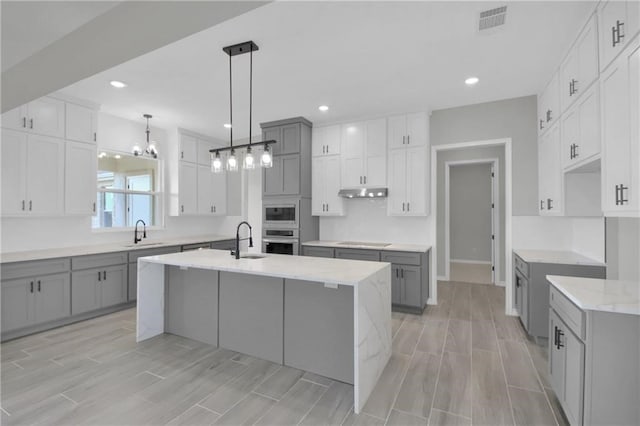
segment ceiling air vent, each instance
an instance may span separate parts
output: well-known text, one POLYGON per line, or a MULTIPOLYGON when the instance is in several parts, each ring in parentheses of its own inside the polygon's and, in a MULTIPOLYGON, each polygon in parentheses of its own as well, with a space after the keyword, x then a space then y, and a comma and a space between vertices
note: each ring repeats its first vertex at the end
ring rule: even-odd
POLYGON ((480 12, 478 30, 482 31, 501 26, 505 24, 506 18, 506 14, 507 6, 504 6, 480 12))

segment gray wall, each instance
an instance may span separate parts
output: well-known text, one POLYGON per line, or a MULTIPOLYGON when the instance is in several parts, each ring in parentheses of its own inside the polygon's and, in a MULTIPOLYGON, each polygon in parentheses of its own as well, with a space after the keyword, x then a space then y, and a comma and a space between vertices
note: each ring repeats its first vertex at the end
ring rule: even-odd
POLYGON ((514 216, 538 216, 537 203, 537 132, 536 128, 537 106, 537 96, 523 97, 442 110, 433 111, 430 122, 430 140, 432 145, 448 144, 491 139, 512 138, 512 160, 513 204, 512 212, 514 216))
POLYGON ((616 279, 630 281, 640 281, 640 219, 636 218, 606 218, 606 253, 607 275, 607 279, 616 279))
POLYGON ((491 223, 492 219, 491 198, 491 163, 486 163, 459 165, 450 167, 450 245, 451 259, 487 262, 491 262, 491 223))
POLYGON ((444 276, 446 268, 445 257, 445 190, 444 186, 445 178, 445 162, 452 161, 487 159, 498 158, 498 186, 499 188, 497 200, 500 218, 499 225, 498 239, 500 247, 499 258, 500 256, 500 262, 497 281, 505 281, 505 174, 504 175, 505 165, 504 148, 500 146, 489 147, 469 148, 453 150, 439 151, 437 155, 437 222, 436 226, 437 232, 437 272, 438 276, 444 276))

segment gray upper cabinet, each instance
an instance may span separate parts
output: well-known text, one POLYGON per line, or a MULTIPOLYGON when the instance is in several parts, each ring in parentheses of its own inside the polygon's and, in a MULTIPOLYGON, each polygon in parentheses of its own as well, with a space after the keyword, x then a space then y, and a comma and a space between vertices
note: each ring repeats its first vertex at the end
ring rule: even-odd
POLYGON ((294 196, 311 197, 311 122, 301 117, 287 119, 261 124, 263 140, 276 140, 275 144, 270 145, 273 157, 273 167, 263 170, 263 196, 294 196))

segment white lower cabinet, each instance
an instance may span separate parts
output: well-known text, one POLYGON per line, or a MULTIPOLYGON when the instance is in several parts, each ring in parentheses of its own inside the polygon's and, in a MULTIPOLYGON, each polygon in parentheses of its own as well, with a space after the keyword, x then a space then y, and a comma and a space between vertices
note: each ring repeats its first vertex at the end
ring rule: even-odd
POLYGON ((562 195, 563 191, 563 179, 560 156, 561 149, 560 142, 560 126, 556 124, 543 135, 539 141, 538 147, 539 193, 539 209, 540 215, 562 215, 563 211, 562 195))
POLYGON ((2 289, 1 293, 2 303, 2 333, 70 316, 70 282, 68 273, 41 276, 2 281, 2 289))
POLYGON ((314 157, 312 161, 312 215, 319 216, 339 216, 344 215, 344 202, 342 198, 337 195, 341 188, 340 177, 340 155, 332 155, 334 156, 314 157))
POLYGON ((53 216, 62 214, 64 205, 64 180, 65 140, 2 129, 2 216, 24 216, 28 215, 53 216))
POLYGON ((640 216, 640 104, 640 39, 636 38, 620 55, 600 77, 602 122, 602 206, 605 216, 640 216))
POLYGON ((428 202, 429 184, 427 173, 429 169, 429 165, 427 152, 428 147, 420 146, 418 147, 393 149, 389 150, 389 179, 388 214, 396 216, 424 216, 429 214, 428 202))

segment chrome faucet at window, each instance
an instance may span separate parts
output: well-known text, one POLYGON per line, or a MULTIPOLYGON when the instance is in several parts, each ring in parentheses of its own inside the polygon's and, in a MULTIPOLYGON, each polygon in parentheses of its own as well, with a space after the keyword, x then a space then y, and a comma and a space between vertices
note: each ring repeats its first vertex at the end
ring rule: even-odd
POLYGON ((138 219, 135 225, 134 234, 134 244, 136 244, 141 241, 142 241, 143 238, 146 238, 146 224, 142 219, 138 219), (143 225, 142 237, 139 237, 138 224, 141 222, 143 225))
POLYGON ((240 259, 240 241, 249 240, 249 246, 247 247, 253 247, 252 230, 252 228, 250 224, 246 221, 241 221, 243 222, 240 222, 237 228, 236 236, 236 240, 235 251, 230 252, 233 256, 234 254, 236 259, 240 259), (239 234, 240 227, 244 224, 249 228, 249 237, 247 238, 240 239, 239 234))

